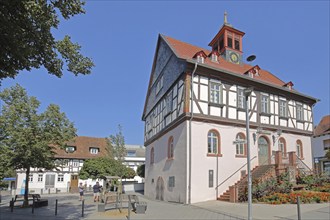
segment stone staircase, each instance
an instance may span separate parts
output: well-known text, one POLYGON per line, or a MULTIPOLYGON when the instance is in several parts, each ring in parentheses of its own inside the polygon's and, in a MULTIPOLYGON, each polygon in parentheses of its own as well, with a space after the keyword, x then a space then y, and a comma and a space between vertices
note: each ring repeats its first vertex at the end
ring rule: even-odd
MULTIPOLYGON (((261 166, 257 166, 251 171, 252 177, 252 183, 254 180, 261 179, 265 179, 271 176, 275 175, 275 165, 259 165, 261 166)), ((244 176, 233 185, 235 187, 239 187, 246 186, 247 184, 248 178, 247 174, 244 176)), ((226 201, 229 202, 230 200, 230 191, 228 188, 223 194, 218 197, 218 200, 222 201, 226 201)))

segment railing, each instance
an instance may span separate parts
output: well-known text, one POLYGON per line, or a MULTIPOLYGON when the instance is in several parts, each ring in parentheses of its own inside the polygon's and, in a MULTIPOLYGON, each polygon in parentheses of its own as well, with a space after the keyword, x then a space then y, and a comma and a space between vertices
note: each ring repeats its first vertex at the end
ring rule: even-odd
POLYGON ((303 174, 307 175, 314 174, 313 170, 303 161, 300 158, 297 154, 295 154, 297 161, 296 159, 297 163, 297 169, 303 173, 303 174))
MULTIPOLYGON (((215 187, 215 189, 216 189, 221 186, 221 185, 227 181, 238 172, 247 165, 247 162, 237 170, 222 182, 215 187)), ((258 156, 254 156, 251 160, 250 158, 250 162, 257 157, 258 156)))
MULTIPOLYGON (((238 183, 236 187, 237 191, 237 199, 240 200, 240 197, 245 196, 243 195, 247 194, 247 180, 248 176, 247 175, 242 179, 241 179, 239 183, 238 183)), ((268 162, 271 162, 275 157, 275 155, 273 155, 269 158, 268 158, 259 164, 258 163, 258 167, 260 167, 264 165, 270 165, 272 164, 268 162)), ((254 173, 258 171, 258 168, 251 172, 251 178, 253 183, 253 179, 252 177, 254 173)), ((264 174, 268 173, 269 170, 267 170, 264 174)))

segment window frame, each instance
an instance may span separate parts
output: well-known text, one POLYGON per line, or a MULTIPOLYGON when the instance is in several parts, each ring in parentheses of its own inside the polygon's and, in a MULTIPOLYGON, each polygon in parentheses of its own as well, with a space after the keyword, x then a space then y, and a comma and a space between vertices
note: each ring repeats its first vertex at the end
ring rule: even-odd
POLYGON ((245 104, 244 88, 242 87, 237 87, 237 108, 240 109, 245 109, 245 104), (241 102, 241 106, 240 104, 241 102))
POLYGON ((301 160, 304 159, 303 145, 301 140, 298 139, 296 142, 296 153, 297 157, 301 159, 301 160))
POLYGON ((174 139, 172 135, 170 138, 169 136, 168 145, 168 159, 173 159, 174 157, 174 139))
MULTIPOLYGON (((247 144, 245 143, 238 143, 236 144, 235 145, 235 149, 236 157, 247 157, 247 144), (242 148, 242 152, 240 152, 241 150, 242 148)), ((236 140, 246 140, 246 139, 245 135, 241 132, 236 135, 236 140)))
POLYGON ((150 165, 153 165, 154 163, 154 158, 155 154, 154 151, 154 147, 151 147, 150 152, 150 165))
POLYGON ((270 114, 270 98, 269 94, 261 93, 260 102, 260 110, 261 114, 270 114))
POLYGON ((279 101, 279 105, 278 103, 279 109, 279 117, 283 118, 287 118, 288 116, 288 104, 286 99, 280 98, 279 101))
POLYGON ((296 102, 296 120, 299 121, 304 121, 304 111, 303 104, 298 102, 296 102))
POLYGON ((64 182, 64 174, 58 174, 57 177, 57 182, 64 182))
POLYGON ((43 174, 38 174, 38 181, 36 182, 43 182, 43 174))
POLYGON ((282 137, 281 136, 278 140, 278 150, 282 152, 282 156, 283 158, 287 158, 287 153, 286 140, 282 137))
POLYGON ((222 156, 221 152, 221 148, 220 143, 221 143, 220 139, 220 135, 218 131, 214 129, 212 129, 208 131, 207 136, 207 156, 222 156), (214 147, 213 145, 214 143, 216 144, 215 148, 214 147), (213 150, 216 149, 216 152, 213 150), (211 143, 210 141, 211 139, 211 143))
POLYGON ((95 147, 91 147, 90 149, 90 153, 95 155, 99 153, 99 148, 95 147))
POLYGON ((209 103, 215 105, 223 105, 223 85, 220 81, 216 81, 210 80, 209 85, 209 103), (219 98, 218 102, 215 101, 215 97, 217 93, 219 98), (220 88, 213 88, 217 86, 220 88))

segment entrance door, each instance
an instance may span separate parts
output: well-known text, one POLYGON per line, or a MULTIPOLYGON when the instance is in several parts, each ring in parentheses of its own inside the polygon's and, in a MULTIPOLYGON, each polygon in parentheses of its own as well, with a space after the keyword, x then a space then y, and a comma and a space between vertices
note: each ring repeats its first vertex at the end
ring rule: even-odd
POLYGON ((71 175, 70 188, 70 192, 77 192, 78 190, 78 175, 71 175))
POLYGON ((164 182, 162 177, 158 177, 157 181, 156 190, 156 200, 160 200, 163 201, 164 199, 164 182))
POLYGON ((258 141, 258 164, 260 165, 264 165, 269 164, 269 145, 267 139, 264 137, 260 137, 258 141))

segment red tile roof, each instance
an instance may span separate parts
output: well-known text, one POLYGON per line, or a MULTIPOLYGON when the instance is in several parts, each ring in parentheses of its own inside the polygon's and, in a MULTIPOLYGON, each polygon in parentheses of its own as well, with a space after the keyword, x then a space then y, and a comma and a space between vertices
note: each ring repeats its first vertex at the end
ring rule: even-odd
POLYGON ((77 136, 74 141, 67 144, 69 146, 73 146, 77 149, 74 152, 70 153, 66 152, 65 149, 63 149, 55 148, 54 153, 55 151, 55 158, 61 158, 82 159, 87 159, 94 158, 107 155, 106 154, 106 149, 107 143, 106 138, 97 138, 93 137, 77 136), (90 148, 93 147, 99 148, 99 153, 97 154, 91 154, 90 152, 90 148))
POLYGON ((327 134, 330 134, 330 115, 327 115, 322 118, 320 122, 316 127, 314 131, 314 136, 319 136, 327 134))
MULTIPOLYGON (((182 59, 191 60, 197 52, 201 51, 201 50, 208 54, 211 52, 210 50, 189 44, 175 39, 167 36, 161 35, 167 42, 177 56, 182 59)), ((204 64, 208 65, 211 67, 216 68, 220 70, 225 70, 239 75, 243 75, 246 71, 250 70, 253 66, 244 63, 243 65, 234 64, 225 60, 225 59, 220 56, 217 64, 206 58, 204 64)), ((259 72, 259 76, 256 76, 253 78, 282 87, 285 83, 285 82, 281 80, 266 70, 260 69, 259 72)))

